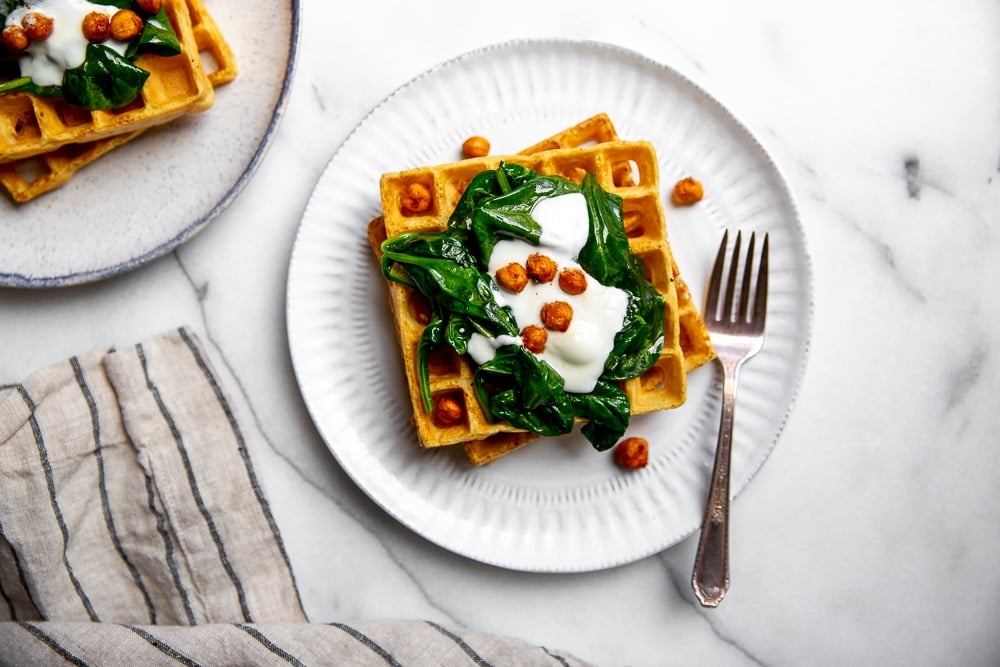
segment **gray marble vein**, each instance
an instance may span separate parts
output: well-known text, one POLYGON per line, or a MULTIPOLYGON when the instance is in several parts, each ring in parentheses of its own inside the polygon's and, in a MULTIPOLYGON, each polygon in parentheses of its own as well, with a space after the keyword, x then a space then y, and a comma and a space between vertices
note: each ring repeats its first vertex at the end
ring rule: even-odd
MULTIPOLYGON (((999 588, 1000 450, 996 445, 1000 303, 992 287, 1000 283, 999 39, 1000 3, 980 1, 944 10, 930 0, 837 3, 652 2, 509 3, 479 16, 458 0, 416 6, 399 0, 351 5, 303 0, 300 57, 279 131, 249 185, 213 222, 174 252, 113 278, 71 288, 0 291, 0 374, 9 381, 88 349, 130 344, 185 323, 201 334, 251 436, 250 444, 312 620, 337 623, 389 617, 419 618, 511 635, 608 666, 718 665, 793 666, 887 665, 992 667, 1000 663, 1000 645, 993 627, 1000 616, 999 588), (766 465, 734 502, 731 538, 733 586, 719 610, 701 609, 689 591, 695 536, 636 562, 593 572, 553 575, 506 570, 452 554, 396 520, 360 489, 338 463, 308 414, 290 357, 286 317, 286 282, 296 233, 317 182, 335 152, 374 106, 413 77, 455 55, 496 42, 533 37, 607 41, 673 67, 713 94, 768 147, 796 199, 813 268, 814 333, 799 398, 766 465)), ((716 229, 692 228, 705 219, 668 208, 669 228, 714 238, 716 229)), ((39 225, 47 209, 37 205, 0 218, 1 225, 39 225)))

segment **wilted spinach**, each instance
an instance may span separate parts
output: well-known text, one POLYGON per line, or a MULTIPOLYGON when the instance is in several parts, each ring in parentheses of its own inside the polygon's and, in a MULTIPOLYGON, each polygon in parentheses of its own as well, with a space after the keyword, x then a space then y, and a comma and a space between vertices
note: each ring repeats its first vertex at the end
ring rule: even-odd
POLYGON ((611 380, 622 380, 638 376, 648 370, 657 359, 664 343, 664 301, 662 296, 646 278, 642 261, 631 252, 622 221, 621 199, 617 196, 607 195, 592 178, 584 179, 583 190, 587 203, 591 225, 590 235, 578 258, 581 265, 602 284, 620 288, 630 294, 625 324, 615 339, 615 345, 606 365, 604 377, 611 380))
POLYGON ((88 44, 86 51, 86 58, 81 66, 65 71, 62 88, 63 96, 70 104, 89 109, 112 109, 122 107, 135 99, 138 95, 149 76, 149 72, 134 65, 112 49, 102 44, 88 44))
POLYGON ((8 15, 13 11, 19 7, 25 6, 28 4, 28 0, 0 0, 0 22, 5 22, 8 15))
POLYGON ((62 97, 62 90, 61 86, 38 86, 28 77, 19 77, 0 83, 0 94, 11 92, 26 92, 36 94, 43 97, 62 97))
POLYGON ((179 39, 167 17, 165 7, 161 7, 160 11, 156 14, 145 18, 143 31, 139 38, 131 42, 125 54, 128 59, 133 61, 139 56, 145 53, 150 53, 162 56, 170 56, 179 54, 182 49, 179 39))
MULTIPOLYGON (((61 85, 39 86, 28 77, 16 77, 0 84, 0 94, 17 91, 31 93, 50 98, 63 98, 70 104, 91 110, 120 108, 137 99, 150 73, 136 65, 135 61, 142 55, 148 53, 163 56, 172 56, 181 53, 182 45, 168 18, 164 7, 156 15, 145 16, 143 33, 129 44, 123 55, 104 44, 87 44, 84 63, 66 71, 61 85)), ((141 15, 141 11, 133 0, 89 0, 96 4, 124 9, 131 8, 141 15)), ((27 0, 7 0, 0 5, 0 25, 4 24, 9 13, 18 7, 28 5, 27 0)))
POLYGON ((502 346, 491 360, 474 368, 476 394, 488 416, 547 437, 570 433, 577 418, 586 422, 581 431, 598 450, 610 449, 626 430, 630 417, 629 402, 616 382, 643 374, 656 361, 664 340, 664 299, 646 279, 642 261, 631 253, 623 226, 620 196, 605 192, 589 173, 581 186, 558 176, 545 176, 515 164, 501 163, 497 170, 482 171, 470 182, 443 232, 400 234, 382 243, 382 271, 388 279, 415 288, 429 298, 432 314, 418 345, 418 368, 424 408, 431 411, 428 362, 433 349, 446 344, 463 355, 473 331, 491 337, 501 335, 518 336, 518 327, 509 309, 497 304, 492 278, 486 273, 489 257, 497 241, 512 237, 537 245, 542 231, 530 213, 539 200, 568 193, 581 192, 587 203, 590 225, 589 237, 578 259, 583 268, 600 283, 622 289, 629 295, 624 325, 616 336, 614 349, 594 390, 589 395, 566 392, 563 379, 553 368, 520 345, 502 346))

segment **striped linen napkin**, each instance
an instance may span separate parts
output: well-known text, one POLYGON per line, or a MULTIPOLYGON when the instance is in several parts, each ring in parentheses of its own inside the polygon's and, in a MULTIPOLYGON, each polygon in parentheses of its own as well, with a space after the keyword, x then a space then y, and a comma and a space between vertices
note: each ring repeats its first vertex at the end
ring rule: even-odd
POLYGON ((299 596, 292 567, 254 466, 251 443, 198 335, 184 327, 130 347, 92 352, 43 369, 19 383, 0 385, 0 664, 133 665, 137 664, 448 665, 584 665, 572 656, 511 638, 419 620, 374 620, 350 624, 308 622, 299 596))

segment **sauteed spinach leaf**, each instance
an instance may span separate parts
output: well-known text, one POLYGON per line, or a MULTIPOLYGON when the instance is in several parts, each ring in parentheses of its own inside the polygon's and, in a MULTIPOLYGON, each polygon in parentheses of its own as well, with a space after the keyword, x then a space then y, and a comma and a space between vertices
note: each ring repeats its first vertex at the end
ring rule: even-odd
POLYGON ((130 60, 134 60, 141 54, 150 53, 162 56, 170 56, 179 54, 182 49, 179 39, 170 23, 164 5, 157 14, 146 18, 143 31, 138 39, 130 43, 125 55, 130 60))
POLYGON ((62 97, 62 90, 61 86, 38 86, 28 77, 19 77, 14 79, 0 83, 0 94, 17 91, 33 93, 45 97, 62 97))
POLYGON ((6 18, 11 12, 20 7, 28 5, 28 0, 0 0, 0 23, 5 22, 6 18))
POLYGON ((62 90, 64 98, 71 104, 88 109, 113 109, 126 105, 137 97, 142 87, 149 76, 149 72, 134 65, 109 47, 99 44, 89 44, 86 51, 86 59, 81 66, 66 71, 64 76, 62 90))
POLYGON ((444 344, 464 355, 473 331, 493 338, 499 335, 518 336, 518 327, 508 307, 499 306, 494 294, 495 285, 487 272, 488 259, 497 241, 511 237, 538 245, 542 230, 530 213, 540 199, 576 192, 582 193, 587 203, 590 225, 589 237, 578 259, 583 268, 600 283, 622 289, 629 295, 624 324, 595 389, 586 395, 565 391, 563 378, 549 365, 519 345, 501 346, 491 360, 474 368, 475 393, 488 416, 547 437, 569 433, 578 418, 586 422, 581 431, 598 451, 612 447, 627 429, 630 416, 629 402, 617 381, 641 375, 655 362, 664 342, 664 299, 645 277, 643 262, 631 253, 623 226, 621 198, 602 189, 590 173, 580 186, 561 177, 541 175, 523 166, 503 162, 496 170, 482 171, 471 180, 443 232, 400 234, 382 243, 382 271, 388 279, 415 288, 429 298, 432 313, 418 346, 418 368, 424 408, 433 409, 428 383, 430 354, 444 344))
POLYGON ((615 338, 615 345, 606 365, 604 377, 613 380, 622 380, 638 376, 650 368, 658 357, 664 343, 664 298, 645 277, 643 262, 631 252, 622 221, 621 199, 615 196, 600 196, 603 192, 593 178, 585 179, 582 187, 588 205, 591 228, 590 236, 579 257, 580 264, 602 284, 620 288, 629 294, 628 308, 624 327, 615 338))

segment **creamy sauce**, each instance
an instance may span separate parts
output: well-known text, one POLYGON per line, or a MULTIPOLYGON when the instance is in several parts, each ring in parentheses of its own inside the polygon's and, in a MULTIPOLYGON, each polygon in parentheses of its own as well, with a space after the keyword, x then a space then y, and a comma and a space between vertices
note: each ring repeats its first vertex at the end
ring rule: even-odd
MULTIPOLYGON (((53 18, 53 32, 47 39, 31 43, 26 51, 19 56, 20 75, 30 77, 34 83, 40 86, 61 85, 65 71, 79 66, 84 62, 88 40, 83 36, 82 25, 84 17, 91 12, 99 12, 111 17, 118 9, 108 5, 98 5, 82 0, 36 0, 27 6, 17 8, 7 17, 6 25, 19 25, 23 16, 31 12, 37 12, 53 18)), ((119 53, 124 53, 128 44, 114 40, 109 40, 103 43, 119 53)))
MULTIPOLYGON (((529 325, 542 326, 540 312, 543 304, 554 301, 565 301, 573 307, 573 319, 567 332, 549 331, 545 350, 537 356, 548 363, 564 378, 566 391, 577 393, 589 393, 594 389, 614 344, 614 338, 623 325, 628 301, 628 293, 617 288, 604 286, 587 274, 587 291, 575 296, 564 293, 558 285, 558 277, 549 283, 538 284, 530 280, 522 292, 514 294, 498 288, 496 294, 498 303, 511 307, 520 331, 529 325)), ((488 260, 490 275, 513 261, 525 265, 528 256, 537 252, 545 254, 556 262, 560 270, 567 268, 583 269, 576 261, 589 235, 589 220, 585 197, 578 192, 539 200, 532 212, 532 218, 543 228, 539 246, 519 240, 506 240, 498 242, 488 260)), ((491 359, 500 346, 522 343, 520 338, 505 336, 492 339, 474 333, 469 343, 469 354, 479 365, 491 359)))

